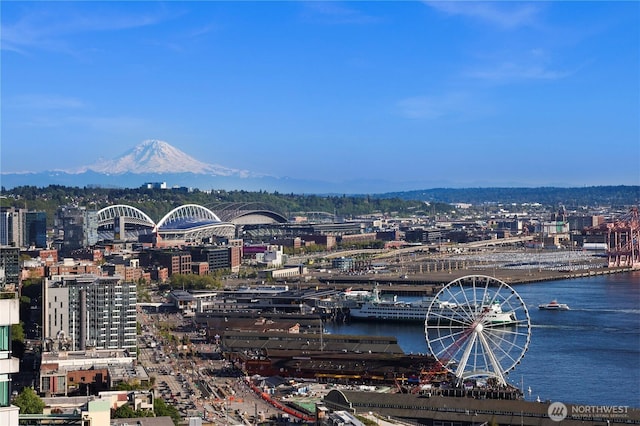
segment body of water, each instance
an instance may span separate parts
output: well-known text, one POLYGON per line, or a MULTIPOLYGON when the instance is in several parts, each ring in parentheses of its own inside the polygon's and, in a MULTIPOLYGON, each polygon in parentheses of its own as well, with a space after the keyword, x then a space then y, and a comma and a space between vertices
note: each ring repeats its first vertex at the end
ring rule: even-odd
MULTIPOLYGON (((520 364, 509 373, 508 381, 519 387, 524 383, 525 396, 528 401, 537 399, 592 405, 620 405, 640 407, 640 270, 638 272, 518 285, 513 286, 527 306, 531 319, 531 343, 528 351, 520 364), (571 311, 546 311, 537 309, 539 304, 547 303, 554 299, 569 304, 571 311), (531 387, 531 395, 526 391, 531 387)), ((401 347, 407 353, 428 353, 423 324, 416 323, 354 322, 350 324, 326 324, 327 331, 334 334, 396 336, 401 347)))

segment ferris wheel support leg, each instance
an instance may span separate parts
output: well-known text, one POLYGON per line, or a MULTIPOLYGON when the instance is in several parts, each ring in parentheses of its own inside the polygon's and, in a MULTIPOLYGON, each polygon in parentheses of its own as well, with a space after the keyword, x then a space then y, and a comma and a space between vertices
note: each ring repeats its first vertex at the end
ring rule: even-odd
POLYGON ((496 377, 501 385, 505 385, 506 383, 503 372, 502 368, 500 364, 496 358, 494 353, 486 339, 486 337, 481 333, 479 333, 479 339, 481 343, 484 347, 494 371, 496 377))
POLYGON ((463 375, 472 349, 475 343, 478 333, 474 332, 468 342, 464 352, 461 358, 455 373, 458 382, 462 382, 463 375))

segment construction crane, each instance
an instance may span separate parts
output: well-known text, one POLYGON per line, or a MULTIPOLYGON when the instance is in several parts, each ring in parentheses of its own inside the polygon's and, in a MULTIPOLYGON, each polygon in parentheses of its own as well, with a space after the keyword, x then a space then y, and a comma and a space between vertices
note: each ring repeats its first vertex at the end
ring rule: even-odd
POLYGON ((628 213, 620 217, 613 222, 602 224, 600 230, 605 231, 607 239, 609 267, 621 267, 640 268, 640 221, 638 213, 638 207, 632 207, 628 213))

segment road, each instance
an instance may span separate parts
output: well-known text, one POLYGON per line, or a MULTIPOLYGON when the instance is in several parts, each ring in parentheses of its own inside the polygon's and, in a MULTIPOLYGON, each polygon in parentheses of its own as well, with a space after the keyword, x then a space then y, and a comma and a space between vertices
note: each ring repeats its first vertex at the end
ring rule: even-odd
POLYGON ((182 346, 166 341, 160 331, 170 325, 176 328, 171 333, 180 343, 184 335, 197 342, 198 336, 190 320, 178 314, 153 314, 138 312, 138 319, 143 330, 139 338, 139 361, 156 380, 154 387, 156 397, 160 397, 169 405, 176 407, 183 418, 200 416, 206 421, 216 424, 237 424, 252 425, 258 419, 277 414, 277 410, 267 403, 250 389, 241 373, 227 362, 219 358, 219 351, 216 345, 201 343, 188 343, 188 352, 182 346), (185 356, 189 352, 205 356, 185 356))

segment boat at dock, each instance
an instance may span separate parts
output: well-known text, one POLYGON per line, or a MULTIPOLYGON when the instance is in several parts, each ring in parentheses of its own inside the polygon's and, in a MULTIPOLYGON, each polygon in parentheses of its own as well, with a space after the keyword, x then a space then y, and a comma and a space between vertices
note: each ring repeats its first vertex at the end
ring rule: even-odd
MULTIPOLYGON (((427 320, 433 323, 444 322, 464 324, 469 323, 472 316, 468 306, 460 306, 454 303, 444 301, 434 302, 433 298, 426 297, 419 301, 413 302, 398 301, 396 297, 385 299, 379 297, 378 289, 374 287, 372 300, 350 308, 350 317, 354 320, 377 320, 423 322, 427 320), (432 317, 427 318, 429 313, 432 317)), ((513 312, 503 312, 499 302, 494 302, 475 307, 481 313, 483 323, 506 325, 517 321, 513 312)))
POLYGON ((414 321, 424 321, 426 317, 429 308, 430 302, 426 301, 412 302, 405 302, 394 300, 373 300, 351 308, 350 315, 351 319, 374 320, 414 321))
POLYGON ((555 299, 550 302, 545 304, 541 304, 537 307, 541 310, 553 310, 555 311, 570 310, 569 306, 567 304, 563 303, 558 303, 555 299))

